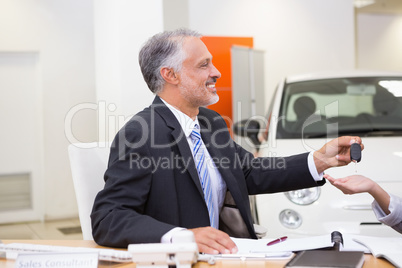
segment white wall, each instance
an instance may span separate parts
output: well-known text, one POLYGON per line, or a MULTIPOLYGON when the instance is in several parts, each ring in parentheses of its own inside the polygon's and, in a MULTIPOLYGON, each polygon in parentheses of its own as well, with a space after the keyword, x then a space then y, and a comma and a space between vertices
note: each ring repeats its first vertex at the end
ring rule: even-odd
POLYGON ((96 88, 97 100, 99 107, 106 107, 99 112, 98 125, 98 141, 111 141, 116 133, 123 125, 125 121, 130 119, 133 115, 152 103, 154 96, 147 86, 143 79, 138 62, 138 54, 141 47, 149 37, 163 30, 163 17, 162 0, 133 1, 129 0, 112 1, 108 0, 94 0, 95 22, 96 88))
POLYGON ((43 94, 40 76, 40 68, 41 64, 38 52, 20 52, 2 51, 0 55, 0 87, 2 94, 0 101, 0 119, 2 131, 0 131, 1 150, 0 157, 0 223, 13 222, 24 220, 36 220, 42 217, 44 208, 42 194, 44 185, 42 172, 43 160, 40 156, 43 151, 43 124, 41 98, 43 94))
POLYGON ((163 14, 164 12, 163 21, 163 26, 164 30, 173 30, 177 28, 185 27, 188 28, 189 26, 189 11, 188 0, 163 0, 163 14))
MULTIPOLYGON (((42 162, 40 183, 44 186, 41 192, 36 193, 36 197, 40 197, 42 205, 42 218, 55 218, 67 215, 76 215, 76 209, 68 159, 66 150, 68 143, 64 135, 64 118, 67 112, 74 103, 95 100, 93 37, 92 6, 92 0, 73 1, 69 0, 34 0, 30 1, 18 0, 1 0, 0 5, 0 52, 30 52, 38 55, 38 65, 39 73, 37 94, 31 99, 40 105, 37 122, 41 122, 40 137, 37 137, 36 143, 43 145, 33 157, 44 160, 42 162)), ((83 140, 89 140, 94 138, 95 123, 93 114, 84 114, 75 121, 73 127, 77 136, 83 140)), ((27 115, 26 120, 33 114, 23 107, 18 112, 27 115)), ((13 140, 1 141, 9 143, 19 143, 20 135, 15 135, 13 140)), ((7 98, 7 88, 0 87, 2 98, 7 98)), ((26 128, 25 136, 35 135, 32 129, 26 128)), ((14 127, 2 125, 2 129, 12 132, 14 127)), ((18 124, 26 123, 16 118, 13 123, 18 124)), ((1 152, 5 155, 10 155, 10 152, 1 152)), ((22 159, 13 159, 17 163, 22 159)), ((19 153, 24 155, 24 150, 19 153)), ((20 168, 24 168, 22 162, 20 168)))
MULTIPOLYGON (((103 122, 120 118, 126 119, 150 103, 153 97, 143 80, 138 67, 138 51, 143 42, 152 35, 163 30, 162 0, 140 1, 122 0, 118 1, 84 0, 1 0, 0 5, 0 53, 31 53, 38 56, 31 71, 37 76, 38 88, 33 99, 38 107, 37 121, 41 124, 37 133, 27 127, 25 135, 39 135, 34 142, 41 145, 33 156, 40 164, 39 172, 41 176, 35 181, 36 189, 35 197, 40 203, 37 219, 53 219, 78 216, 67 151, 67 146, 72 142, 88 142, 112 138, 118 126, 114 127, 111 131, 98 128, 99 120, 103 122), (117 109, 110 112, 108 104, 113 104, 117 109)), ((0 174, 25 171, 27 164, 18 162, 25 158, 20 158, 12 160, 17 168, 4 170, 0 169, 0 174)), ((10 113, 11 120, 2 123, 2 129, 12 132, 16 128, 6 122, 24 125, 24 121, 10 113)), ((30 120, 32 113, 32 107, 22 108, 17 112, 27 115, 24 120, 30 120)), ((12 148, 1 152, 1 159, 14 154, 12 148)), ((0 84, 1 98, 8 98, 7 88, 0 84)), ((15 135, 13 140, 1 141, 11 144, 19 142, 21 135, 15 135)), ((0 213, 1 221, 14 220, 0 213)), ((24 216, 17 219, 23 221, 24 216)))
POLYGON ((357 65, 359 69, 361 69, 395 71, 402 72, 402 15, 388 14, 358 14, 356 22, 358 30, 357 35, 357 65))
POLYGON ((354 12, 352 0, 302 0, 254 0, 250 1, 238 0, 189 0, 190 14, 190 26, 205 35, 230 36, 250 36, 254 38, 254 47, 265 51, 267 103, 270 99, 274 88, 280 79, 285 75, 326 70, 354 69, 355 54, 354 37, 354 12))

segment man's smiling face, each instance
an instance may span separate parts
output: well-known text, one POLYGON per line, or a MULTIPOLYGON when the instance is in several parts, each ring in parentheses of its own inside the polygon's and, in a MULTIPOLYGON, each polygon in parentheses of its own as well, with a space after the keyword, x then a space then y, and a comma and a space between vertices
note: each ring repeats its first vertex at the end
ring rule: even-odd
POLYGON ((180 86, 180 92, 184 99, 188 101, 191 106, 196 107, 207 106, 215 103, 220 99, 216 92, 215 84, 217 79, 222 76, 212 63, 212 56, 203 42, 198 38, 190 37, 185 40, 183 45, 183 49, 186 55, 182 65, 182 70, 178 73, 180 81, 179 88, 180 86))

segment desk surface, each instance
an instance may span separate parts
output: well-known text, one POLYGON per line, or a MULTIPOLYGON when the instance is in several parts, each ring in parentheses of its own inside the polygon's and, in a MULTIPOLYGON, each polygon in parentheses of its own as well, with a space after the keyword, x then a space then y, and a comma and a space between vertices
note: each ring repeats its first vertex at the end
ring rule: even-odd
MULTIPOLYGON (((211 266, 206 263, 200 262, 192 267, 198 268, 213 267, 219 268, 234 267, 243 267, 257 268, 268 267, 284 267, 288 260, 249 260, 245 261, 237 260, 226 260, 222 261, 217 261, 215 265, 211 266)), ((67 246, 80 247, 101 248, 105 248, 98 245, 93 241, 87 240, 3 240, 3 243, 7 244, 10 243, 20 243, 39 244, 48 245, 67 246)), ((385 260, 373 257, 371 254, 365 254, 365 262, 362 268, 380 267, 382 268, 395 267, 385 260)), ((101 262, 98 267, 117 267, 121 268, 130 267, 135 267, 135 264, 131 263, 126 264, 116 263, 105 263, 101 262)), ((0 259, 0 268, 12 267, 13 268, 15 267, 15 261, 11 260, 0 259)))

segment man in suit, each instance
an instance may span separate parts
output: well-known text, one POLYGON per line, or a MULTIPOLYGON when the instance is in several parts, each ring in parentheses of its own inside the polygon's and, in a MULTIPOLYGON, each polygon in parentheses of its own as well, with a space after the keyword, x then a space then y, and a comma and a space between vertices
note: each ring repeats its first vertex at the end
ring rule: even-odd
MULTIPOLYGON (((249 195, 286 191, 321 185, 325 182, 322 177, 323 170, 330 167, 344 165, 350 162, 349 149, 351 142, 361 143, 360 137, 342 137, 331 141, 318 151, 282 158, 255 158, 232 140, 225 122, 218 113, 203 107, 216 103, 219 99, 214 85, 221 75, 212 63, 212 57, 198 33, 185 29, 161 33, 154 36, 140 50, 139 61, 144 78, 150 89, 156 96, 152 105, 135 115, 116 135, 111 150, 108 168, 105 174, 105 187, 96 197, 91 215, 94 240, 103 246, 124 247, 131 243, 169 242, 174 234, 184 229, 192 230, 200 252, 211 253, 233 253, 238 250, 227 233, 220 230, 235 222, 235 227, 242 226, 242 237, 256 238, 250 210, 249 195), (231 219, 225 221, 222 215, 224 199, 229 192, 232 197, 239 213, 238 222, 231 219), (195 139, 201 135, 203 140, 195 139)), ((233 236, 237 236, 236 232, 228 233, 233 236)))

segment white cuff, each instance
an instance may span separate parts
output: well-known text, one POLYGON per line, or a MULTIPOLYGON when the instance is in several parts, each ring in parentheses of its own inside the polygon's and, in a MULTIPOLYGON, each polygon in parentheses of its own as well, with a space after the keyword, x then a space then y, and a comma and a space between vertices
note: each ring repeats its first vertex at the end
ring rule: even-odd
POLYGON ((309 153, 308 158, 308 164, 309 170, 312 176, 315 181, 319 181, 323 180, 323 178, 324 172, 323 172, 319 174, 315 165, 313 154, 315 152, 313 151, 309 153))
POLYGON ((186 229, 181 227, 177 227, 175 228, 174 228, 169 231, 161 237, 161 243, 172 243, 172 239, 173 235, 174 234, 182 230, 186 230, 186 229))

